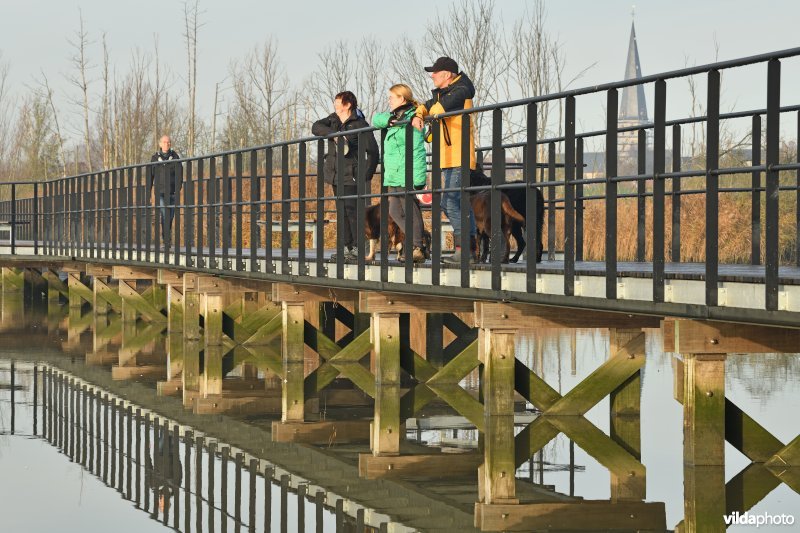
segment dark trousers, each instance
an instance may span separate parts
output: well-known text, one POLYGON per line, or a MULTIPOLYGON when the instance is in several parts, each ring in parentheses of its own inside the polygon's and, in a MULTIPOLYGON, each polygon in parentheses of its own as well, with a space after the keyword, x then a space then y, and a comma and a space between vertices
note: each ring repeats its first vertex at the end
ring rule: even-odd
POLYGON ((340 223, 338 230, 342 232, 342 240, 344 246, 355 246, 357 243, 357 232, 358 228, 357 219, 357 203, 359 200, 355 197, 358 188, 354 185, 343 185, 343 194, 345 197, 352 196, 352 198, 345 198, 339 203, 341 204, 339 216, 340 223))
MULTIPOLYGON (((405 233, 406 216, 405 207, 405 198, 401 196, 389 196, 388 201, 389 214, 392 219, 399 227, 405 233)), ((413 227, 413 246, 422 247, 423 243, 422 236, 422 232, 423 222, 420 208, 415 196, 413 197, 411 214, 413 227)), ((397 193, 406 191, 404 187, 388 187, 388 193, 397 193)))
POLYGON ((172 195, 167 196, 159 195, 158 204, 160 215, 161 231, 164 243, 171 243, 171 234, 172 224, 175 213, 175 197, 172 195))

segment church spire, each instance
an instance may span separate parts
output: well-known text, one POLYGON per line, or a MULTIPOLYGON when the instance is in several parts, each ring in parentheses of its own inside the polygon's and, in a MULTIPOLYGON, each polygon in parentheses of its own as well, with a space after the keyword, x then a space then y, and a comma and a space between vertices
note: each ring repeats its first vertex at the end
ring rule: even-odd
MULTIPOLYGON (((622 121, 629 121, 638 123, 647 122, 647 111, 644 93, 644 87, 641 85, 623 88, 619 119, 622 121)), ((634 24, 632 21, 624 80, 639 79, 642 77, 635 30, 634 24)))

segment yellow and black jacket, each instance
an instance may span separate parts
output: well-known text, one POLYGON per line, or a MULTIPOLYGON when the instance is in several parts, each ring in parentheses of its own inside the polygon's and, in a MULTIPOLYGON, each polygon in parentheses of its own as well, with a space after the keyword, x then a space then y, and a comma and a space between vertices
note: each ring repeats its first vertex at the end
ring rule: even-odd
MULTIPOLYGON (((447 87, 433 90, 431 99, 416 109, 416 116, 423 118, 428 115, 434 115, 473 107, 472 99, 475 95, 475 88, 471 81, 462 71, 447 87)), ((455 115, 441 119, 442 129, 440 137, 440 168, 452 168, 461 166, 462 138, 462 115, 455 115)), ((475 170, 476 164, 474 132, 474 122, 471 122, 469 142, 470 168, 475 170)))

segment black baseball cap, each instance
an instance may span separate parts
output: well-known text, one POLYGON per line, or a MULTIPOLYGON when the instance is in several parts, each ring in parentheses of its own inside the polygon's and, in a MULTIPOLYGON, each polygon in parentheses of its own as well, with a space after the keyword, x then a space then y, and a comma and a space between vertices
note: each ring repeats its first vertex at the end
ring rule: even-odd
POLYGON ((446 56, 442 56, 437 59, 431 67, 425 67, 424 70, 428 72, 448 71, 458 75, 459 70, 456 61, 451 58, 446 56))

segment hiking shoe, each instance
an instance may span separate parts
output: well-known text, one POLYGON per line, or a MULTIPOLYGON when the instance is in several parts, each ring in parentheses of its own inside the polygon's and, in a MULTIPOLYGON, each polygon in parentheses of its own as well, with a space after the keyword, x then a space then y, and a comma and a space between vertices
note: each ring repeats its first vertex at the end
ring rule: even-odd
MULTIPOLYGON (((350 258, 349 256, 351 247, 349 246, 344 246, 343 248, 343 252, 342 256, 344 260, 346 260, 350 258)), ((337 253, 333 253, 330 257, 330 261, 335 261, 339 258, 337 253)))
POLYGON ((346 251, 344 252, 344 256, 343 256, 345 260, 357 260, 359 255, 359 251, 357 247, 355 246, 349 246, 351 247, 346 247, 346 251))
POLYGON ((413 249, 412 255, 412 259, 414 263, 420 263, 425 261, 425 254, 422 248, 417 246, 416 245, 413 249))
MULTIPOLYGON (((449 256, 442 258, 442 262, 446 264, 460 264, 461 260, 461 250, 459 247, 455 252, 455 253, 449 256)), ((473 260, 471 256, 469 259, 469 263, 472 264, 473 260)))

